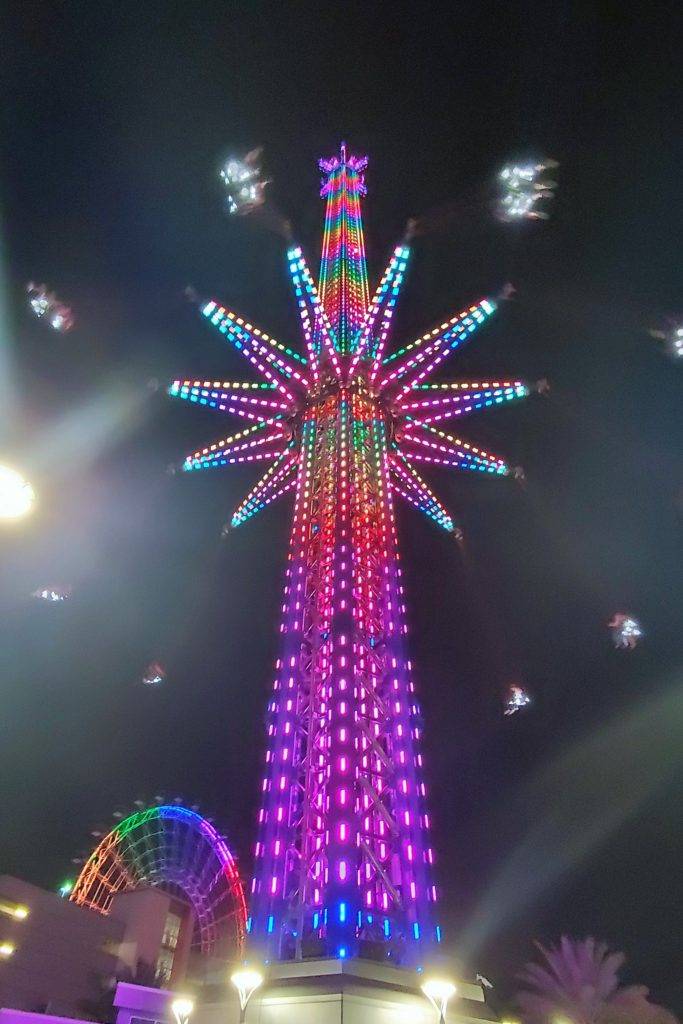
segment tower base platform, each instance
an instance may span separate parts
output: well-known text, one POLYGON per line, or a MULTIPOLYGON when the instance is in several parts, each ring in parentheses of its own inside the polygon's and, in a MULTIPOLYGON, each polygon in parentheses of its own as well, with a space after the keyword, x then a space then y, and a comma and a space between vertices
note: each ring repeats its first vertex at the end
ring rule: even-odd
MULTIPOLYGON (((245 1024, 438 1024, 439 1014, 419 988, 428 975, 359 959, 347 960, 323 959, 270 964, 263 986, 252 996, 246 1010, 245 1024)), ((483 989, 477 984, 452 978, 458 989, 449 1004, 446 1017, 447 1024, 478 1024, 498 1020, 485 1002, 483 989)), ((239 1006, 235 992, 222 987, 214 1002, 207 987, 192 1019, 192 1024, 239 1024, 239 1006)))

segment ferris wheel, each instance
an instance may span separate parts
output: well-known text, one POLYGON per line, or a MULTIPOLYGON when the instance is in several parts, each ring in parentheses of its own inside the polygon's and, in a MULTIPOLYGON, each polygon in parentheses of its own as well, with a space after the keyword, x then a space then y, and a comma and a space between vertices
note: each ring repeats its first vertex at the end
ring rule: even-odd
POLYGON ((77 904, 108 914, 115 894, 145 887, 157 887, 192 904, 195 916, 195 927, 192 946, 203 954, 238 959, 242 954, 246 932, 246 904, 242 884, 234 858, 223 839, 210 822, 192 810, 176 805, 163 805, 148 808, 132 814, 122 820, 102 839, 86 861, 70 895, 70 899, 77 904))

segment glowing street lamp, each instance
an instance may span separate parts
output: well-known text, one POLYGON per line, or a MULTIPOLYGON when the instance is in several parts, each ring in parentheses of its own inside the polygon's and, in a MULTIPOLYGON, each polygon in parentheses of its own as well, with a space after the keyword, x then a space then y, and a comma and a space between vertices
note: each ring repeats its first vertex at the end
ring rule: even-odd
POLYGON ((442 979, 428 979, 421 986, 423 992, 433 1005, 439 1015, 439 1024, 445 1024, 445 1017, 447 1004, 456 991, 456 986, 449 981, 442 979))
POLYGON ((30 484, 16 471, 0 464, 0 518, 7 519, 13 519, 22 517, 30 511, 35 499, 35 494, 30 484))
POLYGON ((29 912, 29 908, 23 905, 0 900, 0 913, 1 913, 16 920, 25 920, 28 916, 29 912))
POLYGON ((252 995, 263 983, 263 976, 258 970, 244 968, 239 970, 232 975, 230 980, 238 992, 240 1003, 240 1024, 244 1024, 246 1017, 246 1007, 252 995))
POLYGON ((194 1004, 193 1000, 187 997, 182 996, 174 999, 171 1005, 171 1009, 176 1020, 177 1024, 187 1024, 189 1018, 193 1012, 194 1008, 194 1004))

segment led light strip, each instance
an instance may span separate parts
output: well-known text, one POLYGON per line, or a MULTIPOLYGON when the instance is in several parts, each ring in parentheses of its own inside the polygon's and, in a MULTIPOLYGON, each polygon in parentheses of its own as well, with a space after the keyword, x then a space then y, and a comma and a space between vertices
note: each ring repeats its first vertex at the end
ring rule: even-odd
MULTIPOLYGON (((202 308, 202 313, 260 373, 280 391, 290 402, 294 402, 294 395, 285 385, 282 378, 290 383, 293 379, 303 387, 307 387, 307 379, 298 370, 275 353, 272 348, 258 340, 256 330, 232 313, 214 302, 210 302, 202 308)), ((270 339, 259 332, 259 336, 270 343, 270 339)))
POLYGON ((374 298, 365 315, 361 328, 353 345, 353 358, 349 368, 348 379, 352 379, 359 361, 367 354, 373 359, 372 379, 381 363, 381 357, 391 324, 393 314, 403 280, 410 249, 406 246, 401 245, 396 247, 388 266, 377 288, 374 298), (381 309, 383 311, 377 338, 374 344, 370 340, 381 309))

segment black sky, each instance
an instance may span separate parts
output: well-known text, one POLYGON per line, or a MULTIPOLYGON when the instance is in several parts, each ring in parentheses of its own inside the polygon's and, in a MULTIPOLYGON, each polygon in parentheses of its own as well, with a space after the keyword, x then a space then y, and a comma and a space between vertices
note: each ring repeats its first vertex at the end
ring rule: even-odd
POLYGON ((434 487, 465 524, 467 554, 410 511, 400 511, 415 659, 426 714, 428 763, 449 945, 506 989, 537 938, 595 934, 628 953, 628 978, 651 985, 657 998, 683 1010, 680 982, 681 590, 681 372, 645 333, 648 324, 682 310, 679 9, 672 3, 629 19, 620 5, 528 4, 366 4, 147 3, 26 3, 10 5, 2 33, 2 194, 6 303, 1 322, 0 459, 25 466, 41 499, 32 520, 0 532, 0 868, 52 887, 61 881, 94 826, 139 797, 180 794, 217 817, 249 873, 266 700, 274 657, 288 506, 272 508, 222 546, 217 534, 255 472, 167 477, 164 466, 219 434, 224 424, 145 389, 148 379, 207 372, 248 380, 248 372, 181 300, 186 283, 222 298, 279 337, 298 339, 280 239, 251 223, 226 218, 216 171, 225 154, 263 144, 273 193, 315 265, 322 217, 315 160, 335 151, 341 139, 370 156, 364 219, 373 280, 409 216, 450 205, 418 243, 395 335, 407 338, 511 278, 519 293, 445 375, 453 379, 487 372, 551 378, 552 394, 463 424, 468 435, 526 467, 527 486, 433 474, 434 487), (550 223, 506 229, 488 219, 480 199, 500 164, 513 155, 551 155, 561 161, 559 197, 550 223), (46 281, 74 306, 79 325, 62 338, 27 316, 21 291, 29 278, 46 281), (604 624, 621 607, 640 616, 648 636, 632 655, 613 651, 604 624), (528 714, 502 719, 500 694, 521 679, 536 699, 528 714), (26 596, 40 584, 72 583, 71 603, 44 607, 26 596), (152 658, 167 665, 168 685, 152 693, 136 681, 152 658))

